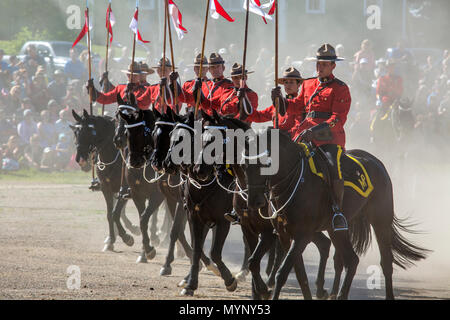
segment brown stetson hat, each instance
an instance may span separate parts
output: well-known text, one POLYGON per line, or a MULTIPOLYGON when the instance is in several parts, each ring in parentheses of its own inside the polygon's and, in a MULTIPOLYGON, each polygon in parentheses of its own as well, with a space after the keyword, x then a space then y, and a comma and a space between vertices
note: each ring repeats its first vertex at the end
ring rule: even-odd
POLYGON ((134 62, 129 65, 128 70, 120 70, 125 73, 130 74, 132 73, 131 70, 133 69, 133 74, 141 74, 143 73, 141 69, 139 64, 136 62, 134 62))
POLYGON ((142 61, 141 62, 140 60, 139 65, 141 72, 141 74, 145 74, 149 75, 154 73, 155 71, 151 68, 148 66, 148 64, 142 61))
POLYGON ((293 67, 288 67, 290 68, 285 69, 283 73, 283 76, 278 79, 278 83, 280 84, 284 84, 285 80, 293 79, 296 80, 302 80, 305 78, 302 78, 300 73, 297 69, 293 67))
MULTIPOLYGON (((164 67, 165 66, 167 68, 172 68, 172 65, 170 59, 169 60, 166 56, 165 61, 164 67)), ((154 68, 162 68, 163 64, 164 58, 161 58, 158 63, 157 66, 151 67, 154 68)), ((176 67, 175 68, 176 70, 176 67)))
POLYGON ((341 61, 345 59, 341 57, 337 57, 334 47, 327 43, 321 46, 317 51, 315 61, 341 61))
MULTIPOLYGON (((201 58, 201 54, 202 53, 198 54, 194 60, 194 63, 192 64, 187 65, 190 67, 200 66, 201 60, 202 60, 201 58)), ((208 61, 206 57, 207 56, 203 56, 203 66, 208 66, 208 61)))
MULTIPOLYGON (((234 63, 231 70, 231 75, 232 77, 237 76, 242 76, 243 72, 243 68, 241 64, 237 63, 234 63)), ((254 72, 252 71, 245 70, 245 74, 250 74, 254 72)))
POLYGON ((217 53, 211 53, 211 54, 208 60, 208 64, 210 65, 214 65, 225 64, 225 62, 221 56, 217 53))

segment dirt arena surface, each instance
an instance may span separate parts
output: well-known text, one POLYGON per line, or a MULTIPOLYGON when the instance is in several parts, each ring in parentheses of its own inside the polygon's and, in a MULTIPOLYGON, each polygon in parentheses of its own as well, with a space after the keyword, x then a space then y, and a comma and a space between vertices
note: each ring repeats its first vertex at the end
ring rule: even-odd
MULTIPOLYGON (((180 289, 177 285, 189 271, 189 260, 185 258, 174 260, 172 276, 163 277, 158 275, 166 253, 166 248, 158 248, 155 259, 145 264, 135 264, 141 247, 141 236, 134 236, 135 242, 134 247, 127 247, 119 238, 115 245, 116 252, 102 252, 103 242, 107 234, 105 206, 101 193, 88 190, 89 177, 84 184, 63 184, 0 180, 0 300, 9 299, 141 299, 164 300, 183 299, 212 299, 216 300, 233 299, 247 300, 251 298, 250 277, 240 284, 235 292, 227 292, 222 280, 204 268, 199 274, 199 288, 193 298, 188 298, 179 295, 180 289), (67 271, 69 266, 78 266, 81 273, 80 289, 69 290, 66 284, 70 275, 67 271)), ((417 219, 423 222, 421 229, 429 231, 426 235, 412 237, 421 245, 434 250, 431 256, 407 271, 394 267, 394 291, 397 299, 450 299, 450 290, 448 212, 429 210, 417 219), (435 220, 438 215, 446 215, 440 222, 435 220), (421 219, 427 214, 433 216, 431 220, 421 219)), ((384 299, 384 280, 381 272, 381 288, 368 288, 368 282, 375 283, 369 277, 376 275, 379 257, 375 240, 371 251, 361 259, 350 293, 350 299, 384 299)), ((232 226, 228 241, 224 249, 224 259, 233 273, 238 273, 243 256, 242 237, 239 226, 232 226)), ((310 284, 313 292, 317 269, 318 257, 317 249, 310 244, 304 254, 310 284)), ((292 274, 281 293, 281 299, 302 299, 301 292, 292 274)), ((330 290, 333 277, 333 248, 327 266, 325 287, 330 290)), ((136 225, 138 221, 137 211, 131 201, 127 207, 127 215, 136 225)), ((160 208, 159 225, 162 221, 162 213, 160 208)), ((434 203, 422 203, 424 208, 434 203)), ((206 249, 209 253, 209 236, 206 249)))

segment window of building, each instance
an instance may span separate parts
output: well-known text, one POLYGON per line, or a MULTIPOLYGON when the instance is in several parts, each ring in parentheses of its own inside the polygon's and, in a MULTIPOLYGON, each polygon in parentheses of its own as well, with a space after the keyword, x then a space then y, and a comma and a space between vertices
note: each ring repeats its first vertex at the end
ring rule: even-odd
POLYGON ((325 12, 326 0, 306 0, 306 13, 311 14, 324 14, 325 12))

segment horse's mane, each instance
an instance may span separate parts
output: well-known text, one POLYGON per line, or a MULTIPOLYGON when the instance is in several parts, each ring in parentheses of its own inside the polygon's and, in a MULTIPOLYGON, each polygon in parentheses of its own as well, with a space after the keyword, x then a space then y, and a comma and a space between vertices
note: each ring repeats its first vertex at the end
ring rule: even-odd
POLYGON ((246 130, 251 129, 251 126, 247 123, 238 119, 237 119, 230 115, 226 115, 228 116, 223 116, 223 118, 231 122, 236 126, 240 128, 242 128, 246 130))

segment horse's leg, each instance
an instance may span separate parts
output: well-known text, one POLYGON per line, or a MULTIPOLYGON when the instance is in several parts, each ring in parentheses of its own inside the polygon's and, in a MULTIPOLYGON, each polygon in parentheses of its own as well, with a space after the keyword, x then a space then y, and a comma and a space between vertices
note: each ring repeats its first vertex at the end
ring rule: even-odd
POLYGON ((158 208, 156 208, 156 213, 155 211, 151 218, 150 229, 150 238, 151 244, 155 247, 159 246, 160 242, 160 240, 157 234, 158 211, 158 208))
POLYGON ((251 237, 253 242, 257 241, 257 243, 249 260, 249 268, 252 274, 252 289, 254 289, 253 299, 261 299, 265 300, 269 298, 270 294, 266 284, 261 277, 260 272, 260 266, 262 258, 273 245, 276 239, 276 237, 271 230, 261 233, 259 240, 256 234, 250 233, 249 237, 251 237))
POLYGON ((134 238, 130 235, 126 233, 126 231, 122 225, 120 220, 121 218, 121 214, 124 210, 127 200, 125 200, 121 198, 121 199, 117 200, 115 204, 114 208, 112 212, 113 219, 117 228, 119 236, 121 237, 123 241, 126 245, 131 246, 134 244, 134 238))
POLYGON ((270 277, 271 272, 273 269, 275 261, 276 253, 276 245, 274 242, 274 245, 269 249, 268 256, 268 260, 265 271, 266 275, 270 277))
POLYGON ((354 251, 352 245, 350 241, 348 232, 344 231, 340 231, 334 232, 330 230, 329 234, 336 250, 340 253, 344 266, 346 270, 346 273, 342 287, 338 297, 338 299, 343 300, 348 299, 348 296, 353 279, 356 272, 359 261, 358 257, 354 251))
POLYGON ((172 227, 173 223, 173 217, 170 213, 169 215, 166 209, 164 216, 163 222, 160 229, 160 234, 163 239, 161 242, 161 246, 165 247, 169 245, 170 241, 170 231, 172 227))
POLYGON ((213 229, 213 235, 210 253, 211 260, 215 263, 218 268, 227 290, 231 292, 235 291, 237 287, 237 281, 229 270, 224 263, 222 259, 222 252, 224 244, 230 228, 230 224, 227 220, 226 222, 218 222, 213 229))
MULTIPOLYGON (((163 266, 160 271, 160 276, 171 275, 171 264, 174 260, 174 254, 175 244, 178 238, 180 233, 181 221, 174 221, 178 218, 175 218, 171 229, 170 236, 170 240, 165 262, 163 266)), ((168 200, 166 197, 167 205, 168 209, 171 215, 179 215, 178 211, 180 211, 180 204, 172 200, 168 200)))
POLYGON ((105 245, 102 251, 104 252, 107 251, 114 251, 115 235, 114 224, 113 211, 113 207, 114 203, 113 198, 113 194, 107 191, 102 188, 102 191, 106 202, 107 210, 107 218, 109 231, 109 235, 105 240, 105 245))
POLYGON ((394 298, 392 279, 393 269, 392 239, 392 220, 390 223, 386 223, 383 221, 373 221, 372 226, 374 230, 376 237, 380 253, 381 260, 380 264, 382 268, 385 280, 386 299, 393 300, 394 298))
POLYGON ((296 268, 296 274, 298 278, 305 299, 307 298, 308 292, 306 289, 305 284, 307 287, 307 277, 305 280, 306 273, 303 265, 303 271, 299 265, 303 260, 301 254, 306 246, 309 242, 302 238, 298 237, 292 241, 288 251, 280 268, 277 273, 275 287, 273 293, 272 300, 278 300, 282 288, 286 282, 289 274, 295 262, 296 268))
POLYGON ((278 238, 276 238, 273 246, 275 254, 275 256, 274 263, 270 272, 269 277, 267 281, 267 286, 271 288, 273 288, 275 284, 275 277, 278 270, 282 262, 285 255, 285 253, 278 238))
POLYGON ((132 197, 135 204, 137 208, 139 213, 140 223, 140 227, 142 235, 143 250, 141 254, 138 258, 136 262, 145 262, 154 258, 156 254, 155 248, 150 245, 150 241, 148 233, 148 226, 149 220, 153 212, 158 208, 160 204, 163 200, 163 195, 157 190, 151 193, 151 197, 148 190, 141 190, 140 194, 132 189, 132 197), (150 196, 151 200, 145 208, 145 201, 147 196, 150 196), (144 192, 145 196, 143 194, 144 192))
POLYGON ((239 272, 235 275, 236 279, 240 282, 244 282, 247 274, 249 273, 249 265, 248 260, 253 250, 256 245, 251 249, 250 250, 249 244, 247 240, 247 238, 243 233, 244 252, 244 256, 242 264, 239 272))
POLYGON ((317 298, 322 299, 328 299, 328 292, 324 289, 325 277, 325 273, 326 263, 328 258, 331 245, 331 241, 321 232, 316 232, 313 237, 312 241, 317 247, 319 251, 320 255, 320 259, 317 277, 316 282, 316 287, 317 289, 316 294, 317 298))
POLYGON ((336 249, 333 257, 334 263, 334 269, 335 275, 333 283, 333 286, 329 298, 333 300, 337 299, 337 298, 339 291, 341 279, 341 277, 343 269, 343 262, 342 258, 340 254, 336 249))
POLYGON ((193 246, 193 256, 190 271, 187 277, 187 283, 183 290, 181 291, 181 295, 193 296, 194 292, 198 287, 198 277, 200 265, 200 259, 203 248, 204 242, 207 234, 207 230, 205 224, 198 218, 197 213, 193 213, 191 221, 191 235, 193 246))
MULTIPOLYGON (((125 204, 122 209, 120 215, 120 217, 125 226, 126 230, 127 229, 133 234, 137 236, 141 235, 140 231, 139 226, 137 226, 133 225, 126 215, 125 211, 126 205, 126 201, 125 204)), ((117 200, 116 201, 117 203, 117 200)))

